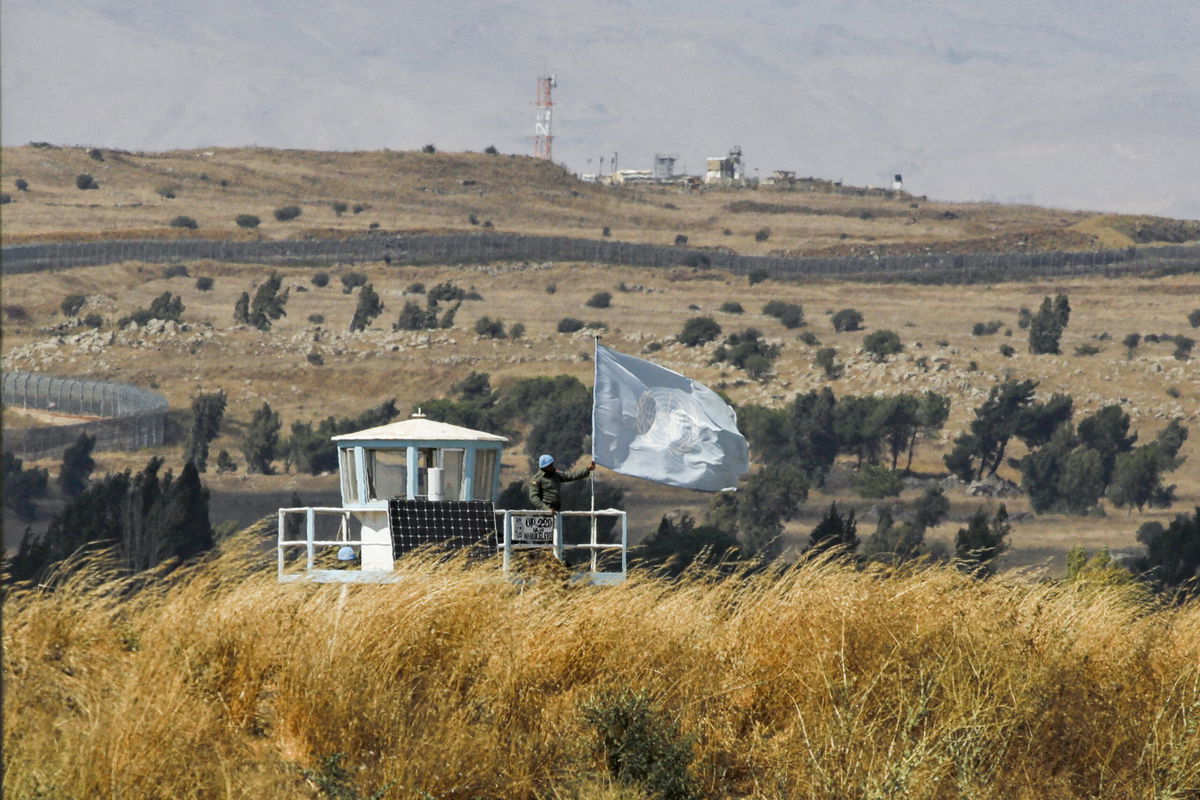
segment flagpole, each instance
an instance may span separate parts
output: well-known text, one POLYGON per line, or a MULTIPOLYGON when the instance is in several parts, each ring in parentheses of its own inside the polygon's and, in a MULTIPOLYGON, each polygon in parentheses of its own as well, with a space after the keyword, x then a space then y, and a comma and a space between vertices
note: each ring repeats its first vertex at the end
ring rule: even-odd
MULTIPOLYGON (((593 407, 591 433, 591 457, 593 465, 595 464, 595 394, 598 377, 598 351, 600 335, 596 334, 594 337, 594 346, 593 361, 594 369, 593 392, 593 407)), ((589 483, 591 498, 591 511, 595 512, 594 469, 589 474, 589 483)), ((593 514, 592 521, 592 527, 595 528, 595 518, 593 514)))

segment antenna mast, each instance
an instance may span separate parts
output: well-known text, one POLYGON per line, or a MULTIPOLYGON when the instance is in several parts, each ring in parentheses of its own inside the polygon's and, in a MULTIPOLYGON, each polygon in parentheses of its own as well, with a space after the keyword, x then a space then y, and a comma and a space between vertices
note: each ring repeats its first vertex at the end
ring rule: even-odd
POLYGON ((554 105, 551 92, 557 85, 555 76, 551 75, 537 78, 537 107, 535 125, 534 148, 534 157, 552 161, 552 110, 554 105))

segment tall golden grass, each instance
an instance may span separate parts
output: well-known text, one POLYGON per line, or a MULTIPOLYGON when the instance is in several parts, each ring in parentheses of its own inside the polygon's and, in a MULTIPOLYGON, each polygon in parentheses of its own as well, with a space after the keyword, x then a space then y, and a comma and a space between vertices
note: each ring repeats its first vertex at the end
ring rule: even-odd
POLYGON ((113 578, 100 563, 85 565, 52 589, 19 589, 7 595, 4 612, 4 752, 6 797, 215 798, 318 796, 314 776, 325 759, 339 752, 355 793, 400 798, 636 798, 650 795, 612 781, 582 707, 611 690, 631 690, 645 696, 692 741, 692 782, 701 797, 806 798, 1194 798, 1200 795, 1200 604, 1157 607, 1126 588, 1002 579, 978 582, 947 568, 865 572, 831 561, 725 580, 699 575, 675 584, 644 575, 615 588, 569 587, 549 579, 519 587, 487 568, 404 559, 398 584, 364 586, 278 585, 252 546, 241 546, 133 592, 130 580, 113 578))

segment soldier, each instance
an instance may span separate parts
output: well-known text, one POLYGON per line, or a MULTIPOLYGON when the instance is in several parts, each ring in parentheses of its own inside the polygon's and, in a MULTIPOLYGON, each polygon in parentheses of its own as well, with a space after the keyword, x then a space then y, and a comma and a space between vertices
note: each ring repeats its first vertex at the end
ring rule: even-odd
POLYGON ((578 480, 587 476, 596 468, 593 460, 587 467, 560 473, 556 468, 553 456, 544 453, 538 460, 539 471, 533 476, 528 485, 529 497, 534 508, 551 510, 557 513, 561 508, 561 502, 559 486, 562 483, 578 480))

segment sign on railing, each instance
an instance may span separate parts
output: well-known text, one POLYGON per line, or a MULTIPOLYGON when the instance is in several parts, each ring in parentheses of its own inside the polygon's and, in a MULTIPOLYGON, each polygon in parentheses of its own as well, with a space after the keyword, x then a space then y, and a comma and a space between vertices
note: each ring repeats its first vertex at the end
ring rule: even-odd
POLYGON ((511 515, 512 525, 511 543, 516 544, 531 544, 550 545, 554 542, 555 520, 553 514, 531 514, 514 513, 511 515))

